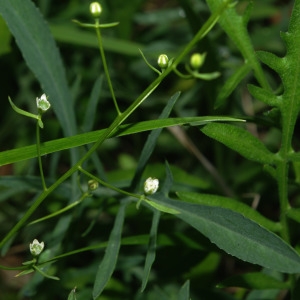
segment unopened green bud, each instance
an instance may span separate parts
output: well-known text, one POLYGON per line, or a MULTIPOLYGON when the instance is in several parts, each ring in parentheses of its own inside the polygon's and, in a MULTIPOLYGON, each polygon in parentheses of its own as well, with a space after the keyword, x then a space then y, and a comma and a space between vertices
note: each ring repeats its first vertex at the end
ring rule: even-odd
POLYGON ((99 185, 99 183, 97 181, 92 179, 93 180, 89 180, 88 183, 88 187, 89 191, 93 191, 97 189, 99 185))
POLYGON ((206 53, 202 54, 198 53, 194 53, 191 57, 190 60, 190 64, 194 69, 198 69, 203 65, 204 61, 205 61, 206 53))
POLYGON ((93 17, 97 18, 101 15, 102 9, 101 5, 97 2, 92 2, 90 5, 90 13, 91 13, 93 17))
POLYGON ((168 64, 169 60, 167 55, 165 54, 161 54, 160 56, 159 54, 158 60, 157 62, 160 68, 163 69, 164 69, 168 67, 168 64))

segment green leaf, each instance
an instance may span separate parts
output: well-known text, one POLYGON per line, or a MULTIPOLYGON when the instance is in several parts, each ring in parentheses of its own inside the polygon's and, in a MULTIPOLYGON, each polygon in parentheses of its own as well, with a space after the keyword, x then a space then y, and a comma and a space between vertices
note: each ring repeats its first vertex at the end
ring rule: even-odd
POLYGON ((281 227, 280 223, 276 223, 268 219, 252 208, 245 204, 234 199, 224 197, 216 195, 203 194, 190 192, 178 192, 177 194, 180 199, 184 201, 205 205, 226 208, 241 214, 246 217, 254 221, 269 230, 274 231, 280 231, 281 227))
POLYGON ((288 282, 283 282, 276 279, 275 278, 263 273, 258 272, 254 272, 252 273, 247 273, 242 275, 238 275, 230 277, 229 278, 224 280, 217 285, 218 288, 233 287, 238 287, 250 289, 289 289, 290 287, 290 283, 288 282))
MULTIPOLYGON (((214 116, 210 117, 205 117, 173 118, 166 119, 146 121, 138 123, 119 126, 118 130, 111 137, 128 135, 155 129, 178 125, 188 125, 195 126, 207 124, 207 123, 217 121, 236 121, 240 122, 244 120, 228 117, 216 117, 214 116)), ((104 135, 107 129, 103 129, 74 136, 47 142, 41 144, 41 155, 45 155, 51 153, 76 147, 96 142, 100 137, 104 135)), ((32 145, 16 149, 0 152, 0 166, 28 159, 37 157, 36 149, 36 145, 32 145)))
POLYGON ((97 112, 97 107, 99 100, 103 82, 103 76, 100 76, 95 82, 91 93, 90 98, 87 104, 87 108, 86 109, 82 126, 82 128, 84 132, 91 131, 93 128, 94 121, 98 111, 97 112))
POLYGON ((290 208, 286 213, 289 218, 292 219, 297 222, 300 223, 300 208, 290 208))
POLYGON ((59 53, 47 24, 38 10, 35 6, 32 1, 26 0, 18 0, 10 1, 0 0, 0 13, 7 24, 9 29, 15 38, 17 43, 28 66, 32 70, 47 96, 49 96, 49 100, 61 124, 63 131, 66 136, 74 135, 76 133, 75 116, 70 92, 67 83, 64 68, 59 53))
MULTIPOLYGON (((156 145, 157 140, 163 128, 159 128, 154 130, 149 134, 145 144, 142 150, 138 163, 135 174, 132 180, 131 185, 131 189, 135 188, 138 184, 142 174, 151 155, 156 145)), ((170 98, 167 104, 158 119, 160 120, 165 119, 168 117, 180 95, 180 91, 170 98)))
POLYGON ((184 283, 184 284, 181 288, 178 295, 178 300, 190 300, 190 294, 189 290, 190 288, 190 284, 189 280, 184 283))
MULTIPOLYGON (((70 44, 98 49, 98 43, 93 30, 87 31, 89 30, 84 31, 76 25, 52 24, 49 26, 54 37, 57 41, 70 44)), ((103 39, 103 45, 105 50, 121 54, 132 56, 140 56, 138 49, 143 49, 144 47, 143 45, 125 40, 118 39, 104 36, 103 39)))
MULTIPOLYGON (((246 12, 245 17, 238 15, 234 6, 224 11, 220 18, 219 23, 223 29, 232 40, 240 51, 247 62, 251 67, 254 71, 255 76, 261 86, 268 90, 270 89, 269 85, 265 77, 262 69, 257 58, 249 35, 247 31, 246 25, 248 20, 249 14, 251 8, 246 12)), ((207 3, 212 11, 213 13, 223 2, 223 0, 206 0, 207 3)), ((244 79, 240 76, 240 80, 244 79)))
POLYGON ((253 96, 257 99, 258 99, 271 106, 275 106, 278 107, 282 101, 282 98, 283 97, 274 95, 271 91, 249 84, 248 87, 248 89, 252 96, 253 96))
POLYGON ((214 107, 216 109, 222 105, 223 105, 225 101, 235 89, 240 82, 242 78, 244 78, 251 70, 251 66, 249 63, 245 63, 239 68, 227 79, 225 83, 222 87, 215 102, 214 107))
POLYGON ((208 136, 222 143, 231 149, 237 152, 241 155, 250 160, 262 163, 273 164, 276 160, 276 156, 267 149, 261 141, 244 129, 228 124, 224 124, 210 123, 200 130, 208 136))
POLYGON ((279 237, 273 233, 262 227, 258 224, 238 213, 225 208, 193 204, 185 202, 172 200, 159 193, 157 193, 149 197, 153 202, 166 206, 179 212, 176 216, 189 224, 208 238, 221 249, 231 255, 248 262, 285 273, 300 273, 300 257, 294 249, 279 237))
POLYGON ((155 260, 156 252, 157 234, 160 217, 160 215, 161 215, 159 211, 154 211, 151 228, 147 254, 146 257, 144 269, 143 273, 142 282, 141 293, 145 290, 148 280, 150 274, 151 268, 155 260))
POLYGON ((76 294, 76 287, 73 289, 72 289, 68 296, 68 299, 66 300, 76 300, 77 299, 76 294))
POLYGON ((111 232, 108 244, 105 253, 104 257, 99 266, 96 276, 94 284, 93 293, 93 299, 97 299, 104 289, 107 283, 111 277, 115 268, 118 256, 121 243, 121 237, 125 215, 125 210, 128 202, 123 201, 120 206, 117 216, 116 215, 114 226, 111 232))
POLYGON ((11 39, 11 35, 3 19, 3 18, 0 17, 0 41, 1 39, 0 48, 0 56, 10 52, 11 50, 11 45, 10 47, 11 39))
POLYGON ((179 214, 179 211, 175 209, 169 207, 147 199, 142 200, 152 207, 158 210, 159 211, 166 213, 173 214, 179 214))

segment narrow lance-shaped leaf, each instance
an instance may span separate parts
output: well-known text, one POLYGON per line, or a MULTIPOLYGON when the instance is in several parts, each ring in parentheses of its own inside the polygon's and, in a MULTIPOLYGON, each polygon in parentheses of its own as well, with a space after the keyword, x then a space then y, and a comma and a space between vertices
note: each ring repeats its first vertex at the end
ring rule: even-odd
POLYGON ((159 192, 149 197, 152 201, 177 210, 180 214, 174 215, 193 227, 207 237, 220 248, 229 254, 234 256, 242 260, 281 272, 286 273, 300 273, 300 256, 294 249, 279 237, 273 233, 262 227, 258 224, 240 214, 224 208, 193 204, 180 201, 171 200, 159 192))
MULTIPOLYGON (((243 122, 243 120, 229 117, 222 117, 209 116, 205 117, 170 118, 159 120, 146 121, 138 123, 121 125, 117 131, 111 137, 127 135, 146 131, 170 126, 181 125, 186 125, 195 126, 207 124, 207 123, 217 121, 232 121, 243 122)), ((41 155, 45 155, 51 153, 76 147, 96 142, 101 136, 105 135, 107 129, 103 129, 66 138, 59 139, 52 141, 46 142, 41 145, 41 155)), ((0 166, 36 157, 37 156, 36 145, 31 145, 16 149, 0 152, 0 166)))
POLYGON ((265 147, 263 143, 247 131, 241 128, 228 124, 210 123, 200 130, 208 136, 222 143, 246 158, 253 161, 270 164, 274 163, 276 156, 265 147))
MULTIPOLYGON (((162 130, 162 128, 158 128, 158 129, 153 130, 149 135, 141 153, 134 177, 131 184, 131 189, 135 187, 138 182, 138 179, 141 178, 142 173, 156 145, 156 142, 162 130)), ((160 115, 158 119, 166 119, 169 115, 172 110, 172 109, 180 95, 180 92, 178 92, 170 98, 166 106, 160 115)))
POLYGON ((28 66, 32 70, 47 96, 49 96, 49 100, 59 120, 65 135, 73 135, 76 133, 75 116, 70 93, 67 83, 64 69, 59 52, 47 24, 38 10, 34 5, 32 1, 26 0, 14 0, 12 1, 0 0, 0 13, 7 24, 17 43, 28 66))
MULTIPOLYGON (((219 23, 223 29, 236 45, 237 47, 254 71, 255 76, 261 86, 267 89, 271 89, 270 88, 259 62, 257 58, 250 38, 246 27, 250 12, 251 8, 246 11, 245 16, 239 16, 236 11, 236 7, 232 7, 225 10, 220 18, 219 23)), ((215 11, 218 7, 224 0, 206 0, 207 3, 212 11, 215 11)), ((243 80, 242 76, 240 79, 243 80)))
POLYGON ((178 295, 178 300, 190 300, 190 284, 189 280, 184 283, 184 284, 181 288, 178 295))
POLYGON ((150 237, 148 247, 144 269, 142 282, 141 293, 145 290, 148 280, 150 274, 151 268, 155 260, 156 252, 156 248, 157 236, 158 226, 160 218, 161 213, 160 212, 156 210, 153 215, 152 224, 150 233, 150 237))
POLYGON ((127 201, 123 201, 120 206, 118 213, 115 220, 114 226, 111 232, 108 244, 105 253, 104 257, 98 268, 94 284, 93 293, 93 299, 97 299, 104 289, 107 283, 111 277, 115 268, 118 256, 121 243, 121 235, 123 227, 125 216, 125 210, 128 203, 127 201))

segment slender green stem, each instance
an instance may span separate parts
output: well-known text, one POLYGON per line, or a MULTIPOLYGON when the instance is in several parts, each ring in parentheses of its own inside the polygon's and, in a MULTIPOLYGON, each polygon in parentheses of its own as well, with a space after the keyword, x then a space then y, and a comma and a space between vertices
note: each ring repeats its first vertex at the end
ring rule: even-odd
POLYGON ((121 115, 121 112, 117 103, 116 97, 115 96, 114 91, 110 77, 106 61, 102 40, 101 33, 99 25, 99 19, 97 19, 95 20, 96 24, 96 32, 98 40, 101 57, 103 65, 108 84, 111 94, 115 107, 117 111, 118 115, 121 115))
POLYGON ((280 206, 280 221, 282 228, 282 238, 289 243, 290 241, 290 235, 288 223, 288 218, 286 213, 287 211, 290 207, 288 199, 288 164, 285 162, 280 162, 277 167, 278 181, 279 196, 280 206))
POLYGON ((56 280, 60 280, 59 278, 55 276, 51 276, 42 271, 41 269, 34 265, 31 267, 43 276, 50 279, 56 280))
POLYGON ((85 192, 78 200, 57 211, 44 217, 37 219, 27 224, 29 225, 27 226, 32 225, 38 223, 57 216, 73 208, 82 202, 86 198, 91 196, 91 194, 87 192, 85 192))
POLYGON ((174 61, 174 63, 170 66, 148 86, 130 106, 122 113, 118 115, 106 131, 81 159, 47 189, 43 191, 33 204, 19 221, 2 240, 0 243, 0 248, 2 248, 4 244, 18 232, 34 212, 50 193, 74 173, 79 170, 78 169, 106 139, 112 136, 112 135, 118 128, 143 102, 158 86, 162 81, 173 69, 190 51, 199 40, 204 37, 217 21, 220 15, 226 8, 231 1, 228 0, 221 5, 220 9, 215 12, 211 16, 188 45, 183 50, 174 61))
POLYGON ((142 196, 138 194, 134 194, 118 188, 104 181, 97 177, 85 170, 81 167, 77 168, 84 174, 98 182, 102 185, 106 187, 119 193, 123 194, 127 196, 129 196, 140 199, 141 197, 142 196))
POLYGON ((46 182, 45 184, 45 179, 43 171, 42 160, 40 150, 40 129, 39 122, 37 122, 36 125, 36 139, 37 153, 38 161, 40 172, 42 182, 43 190, 46 191, 47 189, 46 182))

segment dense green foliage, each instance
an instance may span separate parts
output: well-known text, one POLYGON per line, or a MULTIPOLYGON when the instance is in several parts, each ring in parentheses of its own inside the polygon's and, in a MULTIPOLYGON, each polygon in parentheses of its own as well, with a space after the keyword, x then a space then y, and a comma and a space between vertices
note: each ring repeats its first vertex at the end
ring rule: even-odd
POLYGON ((179 299, 300 299, 300 258, 299 249, 300 197, 299 193, 300 169, 299 140, 295 134, 300 107, 300 0, 283 4, 279 1, 236 1, 225 0, 187 1, 116 0, 101 2, 102 13, 94 2, 94 19, 90 12, 90 2, 79 0, 60 1, 0 0, 0 64, 2 111, 0 170, 0 239, 1 261, 0 299, 179 299), (149 189, 144 189, 144 181, 150 177, 159 179, 158 191, 152 178, 149 189), (52 107, 45 112, 48 100, 52 107))

